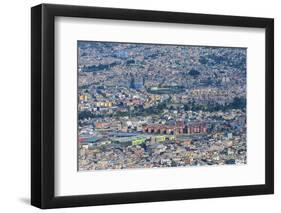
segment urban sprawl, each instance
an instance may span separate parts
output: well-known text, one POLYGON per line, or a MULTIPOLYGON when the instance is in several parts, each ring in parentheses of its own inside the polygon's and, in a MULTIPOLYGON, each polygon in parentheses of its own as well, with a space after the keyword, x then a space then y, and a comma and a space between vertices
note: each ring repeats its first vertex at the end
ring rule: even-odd
POLYGON ((168 167, 246 164, 247 159, 246 136, 246 48, 208 47, 174 45, 98 42, 78 41, 78 171, 115 169, 168 167))

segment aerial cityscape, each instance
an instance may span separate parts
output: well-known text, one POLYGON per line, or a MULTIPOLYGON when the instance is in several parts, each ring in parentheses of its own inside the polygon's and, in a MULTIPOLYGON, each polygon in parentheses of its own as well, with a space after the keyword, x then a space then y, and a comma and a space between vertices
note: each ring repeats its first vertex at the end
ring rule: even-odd
POLYGON ((247 48, 176 45, 83 41, 77 41, 78 63, 77 67, 78 83, 77 97, 78 105, 78 140, 77 167, 78 171, 105 170, 120 169, 201 166, 243 165, 247 163, 246 120, 246 68, 247 48))

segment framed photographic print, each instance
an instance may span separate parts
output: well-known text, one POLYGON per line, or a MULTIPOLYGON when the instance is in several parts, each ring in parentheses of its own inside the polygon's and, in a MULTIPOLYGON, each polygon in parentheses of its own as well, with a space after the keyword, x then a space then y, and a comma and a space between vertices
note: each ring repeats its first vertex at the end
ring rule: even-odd
POLYGON ((31 82, 32 95, 31 186, 31 204, 40 208, 51 208, 98 205, 145 202, 267 194, 273 194, 274 187, 274 20, 269 18, 244 17, 110 8, 43 4, 31 8, 31 40, 32 45, 31 82))

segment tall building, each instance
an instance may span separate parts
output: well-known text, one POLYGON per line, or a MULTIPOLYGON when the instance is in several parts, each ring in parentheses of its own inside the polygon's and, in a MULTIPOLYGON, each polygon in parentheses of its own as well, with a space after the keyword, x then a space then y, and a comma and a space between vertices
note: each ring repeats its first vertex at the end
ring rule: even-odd
POLYGON ((130 88, 137 90, 139 90, 143 88, 144 86, 144 79, 141 77, 132 77, 130 85, 130 88))

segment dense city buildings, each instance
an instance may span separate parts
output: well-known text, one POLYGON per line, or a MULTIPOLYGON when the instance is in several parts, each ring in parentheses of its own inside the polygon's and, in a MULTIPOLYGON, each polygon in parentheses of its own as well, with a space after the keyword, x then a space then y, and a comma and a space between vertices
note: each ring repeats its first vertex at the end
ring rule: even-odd
POLYGON ((208 47, 177 45, 148 44, 78 41, 78 167, 78 171, 94 170, 190 166, 213 165, 239 165, 247 163, 246 124, 246 48, 208 47))

